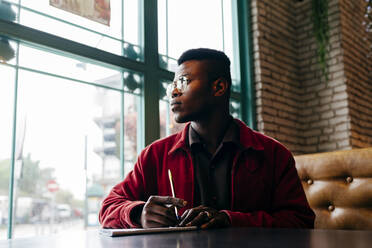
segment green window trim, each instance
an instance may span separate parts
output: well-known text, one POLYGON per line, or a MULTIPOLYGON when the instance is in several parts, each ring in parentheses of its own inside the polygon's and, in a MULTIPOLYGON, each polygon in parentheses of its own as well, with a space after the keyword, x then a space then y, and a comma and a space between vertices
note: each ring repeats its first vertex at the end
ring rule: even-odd
POLYGON ((253 129, 257 129, 256 124, 256 118, 255 95, 254 79, 253 58, 253 42, 251 24, 251 12, 250 5, 252 1, 249 0, 245 1, 237 1, 239 39, 240 57, 241 79, 242 85, 241 83, 242 94, 241 98, 242 110, 242 119, 247 125, 253 129))

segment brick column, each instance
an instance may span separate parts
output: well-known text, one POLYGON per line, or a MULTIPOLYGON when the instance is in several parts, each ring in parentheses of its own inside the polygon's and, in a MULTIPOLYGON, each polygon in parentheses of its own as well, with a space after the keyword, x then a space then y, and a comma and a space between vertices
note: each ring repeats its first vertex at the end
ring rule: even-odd
POLYGON ((276 1, 266 1, 252 0, 252 7, 256 94, 258 130, 277 139, 284 144, 295 154, 319 152, 372 146, 372 85, 370 72, 372 59, 367 60, 366 53, 368 45, 362 42, 363 38, 363 28, 362 24, 364 0, 351 1, 345 0, 329 0, 329 13, 330 36, 329 55, 327 59, 329 70, 329 81, 325 81, 317 60, 317 46, 313 33, 313 24, 311 12, 311 0, 297 1, 290 0, 276 1))

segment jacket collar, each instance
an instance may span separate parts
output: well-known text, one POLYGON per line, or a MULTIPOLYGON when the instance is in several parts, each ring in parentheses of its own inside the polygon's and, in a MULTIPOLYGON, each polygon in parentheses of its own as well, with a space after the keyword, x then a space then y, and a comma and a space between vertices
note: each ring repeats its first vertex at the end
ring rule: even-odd
MULTIPOLYGON (((256 132, 249 128, 246 124, 241 121, 237 119, 233 120, 238 124, 239 128, 240 143, 244 151, 245 150, 251 148, 255 150, 264 150, 264 147, 262 143, 258 138, 256 134, 256 132)), ((189 131, 190 126, 190 122, 188 123, 187 123, 182 131, 176 134, 175 141, 174 145, 171 148, 168 153, 168 155, 172 154, 174 152, 179 149, 183 149, 184 150, 189 151, 190 149, 187 143, 187 139, 189 131)))

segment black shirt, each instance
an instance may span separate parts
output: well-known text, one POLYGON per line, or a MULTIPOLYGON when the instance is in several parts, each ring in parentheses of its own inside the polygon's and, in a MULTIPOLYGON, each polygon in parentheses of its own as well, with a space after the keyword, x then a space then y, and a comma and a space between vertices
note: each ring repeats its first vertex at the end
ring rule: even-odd
POLYGON ((233 159, 233 155, 239 147, 239 128, 232 118, 221 143, 214 154, 211 154, 206 148, 206 146, 197 132, 190 125, 189 132, 189 143, 191 150, 193 159, 195 180, 194 206, 203 205, 214 208, 218 210, 226 210, 230 209, 231 201, 231 168, 233 159))

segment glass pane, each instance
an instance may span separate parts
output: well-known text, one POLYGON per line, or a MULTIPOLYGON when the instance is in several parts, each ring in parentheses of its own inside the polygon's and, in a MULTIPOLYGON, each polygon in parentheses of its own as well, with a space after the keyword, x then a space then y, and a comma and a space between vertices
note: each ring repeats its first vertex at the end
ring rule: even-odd
POLYGON ((51 53, 27 46, 21 44, 20 51, 19 66, 46 72, 66 77, 68 77, 80 80, 103 85, 120 89, 122 88, 122 83, 120 79, 120 74, 115 70, 93 64, 88 62, 51 53))
MULTIPOLYGON (((113 0, 109 1, 92 1, 88 0, 82 1, 41 0, 37 1, 33 0, 22 0, 21 5, 36 12, 69 22, 103 34, 121 39, 121 15, 122 1, 117 1, 113 0), (105 16, 109 16, 110 21, 108 25, 98 22, 107 19, 105 16), (103 11, 108 7, 110 10, 103 11), (109 3, 111 6, 105 6, 109 3)), ((23 15, 24 8, 21 12, 21 23, 28 26, 39 29, 41 23, 37 23, 36 20, 26 19, 23 15), (27 25, 26 22, 30 22, 27 25)), ((71 34, 66 33, 61 37, 69 38, 71 34)), ((44 27, 48 27, 47 23, 44 27)), ((49 22, 51 18, 46 21, 49 22)))
POLYGON ((100 202, 110 187, 120 180, 120 174, 111 171, 120 171, 120 165, 118 156, 110 151, 118 149, 119 144, 108 134, 113 130, 105 129, 103 123, 111 118, 117 123, 115 116, 120 116, 121 100, 120 92, 78 83, 46 75, 20 70, 19 75, 19 101, 17 129, 23 129, 24 138, 22 155, 16 164, 16 181, 14 232, 15 238, 50 234, 83 229, 85 225, 89 226, 98 224, 98 211, 100 202))
MULTIPOLYGON (((231 0, 207 0, 203 1, 193 0, 184 1, 176 0, 158 0, 158 16, 159 44, 160 64, 164 68, 174 70, 175 60, 168 61, 169 57, 175 59, 179 57, 183 51, 191 48, 206 47, 225 51, 232 61, 236 54, 233 49, 237 46, 236 41, 237 33, 234 29, 236 24, 232 14, 233 9, 231 0), (180 18, 180 16, 184 17, 192 15, 192 18, 180 18)), ((232 62, 233 67, 238 66, 232 62)), ((232 75, 236 76, 234 70, 232 75)))
POLYGON ((124 55, 130 58, 143 61, 143 55, 144 57, 143 48, 144 41, 143 26, 143 0, 132 0, 128 1, 124 1, 123 16, 123 28, 124 38, 126 42, 124 45, 124 55))
POLYGON ((160 67, 171 71, 175 71, 177 67, 177 63, 176 59, 186 50, 193 48, 205 47, 224 51, 231 61, 232 90, 236 92, 240 92, 240 80, 238 34, 237 23, 236 4, 236 0, 208 0, 204 1, 192 0, 158 0, 158 28, 159 34, 158 38, 159 64, 160 67), (191 14, 193 18, 180 18, 180 16, 184 17, 191 14))
POLYGON ((124 177, 132 170, 137 158, 138 153, 142 150, 142 139, 143 139, 141 131, 141 104, 141 97, 136 95, 125 93, 124 98, 124 177))
MULTIPOLYGON (((19 21, 20 24, 27 26, 65 38, 119 55, 124 55, 135 60, 139 60, 143 61, 143 0, 120 1, 114 0, 65 1, 57 0, 42 0, 38 1, 25 0, 21 1, 21 9, 19 21)), ((17 9, 18 1, 5 1, 7 4, 12 3, 13 9, 17 9)))
POLYGON ((170 107, 168 99, 165 92, 166 92, 166 88, 170 81, 164 81, 160 83, 160 88, 159 93, 160 91, 159 100, 159 108, 160 130, 160 138, 163 138, 172 134, 176 133, 180 131, 184 128, 185 124, 183 123, 180 124, 174 121, 173 114, 173 113, 170 109, 170 107))
MULTIPOLYGON (((105 197, 111 189, 120 179, 120 132, 121 134, 120 125, 121 103, 121 93, 111 91, 100 88, 97 88, 97 92, 94 97, 95 105, 100 106, 100 110, 95 114, 94 121, 99 130, 99 137, 95 143, 94 141, 94 152, 101 158, 101 165, 95 166, 96 170, 93 176, 93 182, 88 190, 88 215, 86 219, 88 226, 98 225, 98 212, 102 198, 101 192, 105 197)), ((118 81, 121 81, 120 77, 116 77, 118 81)))
POLYGON ((0 73, 1 77, 0 90, 0 114, 1 118, 0 125, 0 191, 0 240, 7 239, 7 232, 8 212, 9 208, 8 201, 9 179, 10 169, 11 163, 10 163, 12 143, 13 118, 14 98, 14 89, 15 71, 13 68, 2 65, 0 65, 0 73))
POLYGON ((126 93, 124 95, 124 175, 125 175, 132 170, 137 158, 138 153, 145 147, 143 143, 144 139, 142 130, 143 120, 142 122, 143 104, 142 98, 143 96, 143 86, 144 80, 143 75, 137 72, 127 70, 123 73, 124 79, 124 89, 126 93))
MULTIPOLYGON (((162 0, 164 1, 168 1, 168 10, 167 14, 168 18, 168 54, 164 54, 173 58, 178 58, 182 52, 190 48, 203 47, 208 47, 223 50, 222 19, 221 0, 204 0, 206 1, 192 0, 183 1, 177 0, 162 0), (188 18, 191 14, 193 18, 188 18)), ((160 50, 163 55, 165 51, 160 50)))
POLYGON ((238 101, 234 99, 230 98, 230 114, 235 118, 241 119, 241 103, 238 101))
MULTIPOLYGON (((65 38, 93 47, 107 51, 116 54, 121 55, 122 53, 121 44, 120 40, 101 35, 101 34, 80 28, 69 24, 64 22, 49 18, 43 15, 40 15, 31 11, 22 9, 20 17, 20 24, 27 26, 65 38)), ((71 13, 65 12, 68 15, 72 15, 71 13)), ((98 23, 97 25, 103 25, 98 23)))

